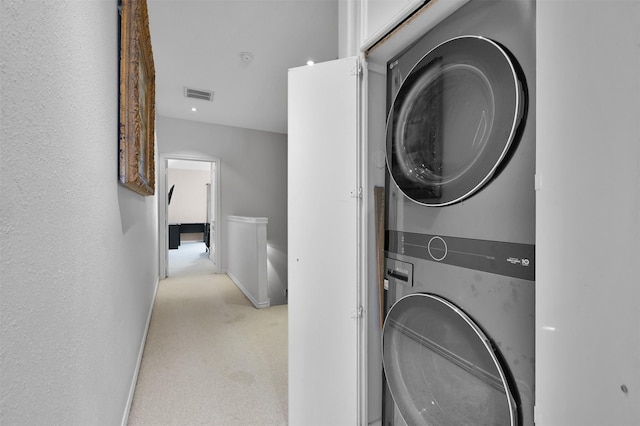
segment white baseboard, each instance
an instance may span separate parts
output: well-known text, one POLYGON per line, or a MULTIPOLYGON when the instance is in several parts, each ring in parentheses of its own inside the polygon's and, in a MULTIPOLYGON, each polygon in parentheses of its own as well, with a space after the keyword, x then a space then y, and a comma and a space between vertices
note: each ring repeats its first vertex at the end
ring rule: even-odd
POLYGON ((265 302, 259 303, 255 299, 251 294, 241 283, 236 277, 234 277, 232 273, 228 272, 226 273, 229 277, 236 285, 245 295, 252 303, 256 308, 260 309, 270 307, 270 301, 268 298, 265 302))
POLYGON ((145 346, 149 328, 150 322, 160 279, 159 277, 156 282, 151 304, 149 310, 145 328, 142 338, 138 356, 131 384, 127 402, 125 407, 125 411, 123 415, 121 426, 127 426, 128 420, 136 386, 140 368, 145 346))

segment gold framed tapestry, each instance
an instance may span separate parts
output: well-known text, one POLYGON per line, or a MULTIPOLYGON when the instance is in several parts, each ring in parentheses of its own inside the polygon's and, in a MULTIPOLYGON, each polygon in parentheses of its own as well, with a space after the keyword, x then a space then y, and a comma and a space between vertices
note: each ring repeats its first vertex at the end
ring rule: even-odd
POLYGON ((122 0, 121 11, 120 72, 120 92, 119 178, 120 182, 128 188, 142 195, 155 195, 155 140, 154 136, 155 112, 155 70, 152 51, 146 0, 122 0))

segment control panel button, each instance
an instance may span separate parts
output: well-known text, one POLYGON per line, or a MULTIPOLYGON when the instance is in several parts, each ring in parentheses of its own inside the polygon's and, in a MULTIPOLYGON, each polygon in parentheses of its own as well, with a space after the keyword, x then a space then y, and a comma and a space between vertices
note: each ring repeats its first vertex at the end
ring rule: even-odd
POLYGON ((429 240, 427 248, 430 256, 433 260, 438 261, 442 261, 447 256, 448 252, 448 248, 446 243, 444 239, 438 236, 434 236, 429 240))

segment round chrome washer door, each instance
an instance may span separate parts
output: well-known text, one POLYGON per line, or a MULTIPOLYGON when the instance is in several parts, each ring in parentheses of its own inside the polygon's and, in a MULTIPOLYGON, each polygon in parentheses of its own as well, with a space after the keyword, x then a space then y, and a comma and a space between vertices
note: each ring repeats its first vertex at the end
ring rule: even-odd
POLYGON ((487 336, 464 312, 443 298, 429 294, 416 293, 402 298, 393 305, 386 317, 383 329, 383 362, 386 379, 395 404, 407 424, 411 425, 448 426, 506 425, 517 426, 517 408, 504 372, 487 336))
POLYGON ((525 107, 525 98, 515 65, 507 52, 499 45, 491 40, 476 36, 463 36, 446 41, 427 53, 413 68, 402 84, 393 102, 387 124, 387 162, 392 178, 404 194, 418 203, 430 206, 444 206, 463 200, 478 191, 494 174, 515 139, 525 107))

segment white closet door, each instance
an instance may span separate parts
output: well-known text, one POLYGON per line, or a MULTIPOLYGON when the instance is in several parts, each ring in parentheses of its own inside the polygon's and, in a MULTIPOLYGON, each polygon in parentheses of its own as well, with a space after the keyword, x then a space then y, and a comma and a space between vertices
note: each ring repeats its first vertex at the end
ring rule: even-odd
POLYGON ((358 107, 359 83, 357 58, 348 58, 289 70, 288 118, 288 206, 289 370, 289 424, 293 426, 326 425, 357 425, 359 412, 358 377, 358 303, 358 202, 357 194, 358 176, 357 160, 358 144, 358 107))

